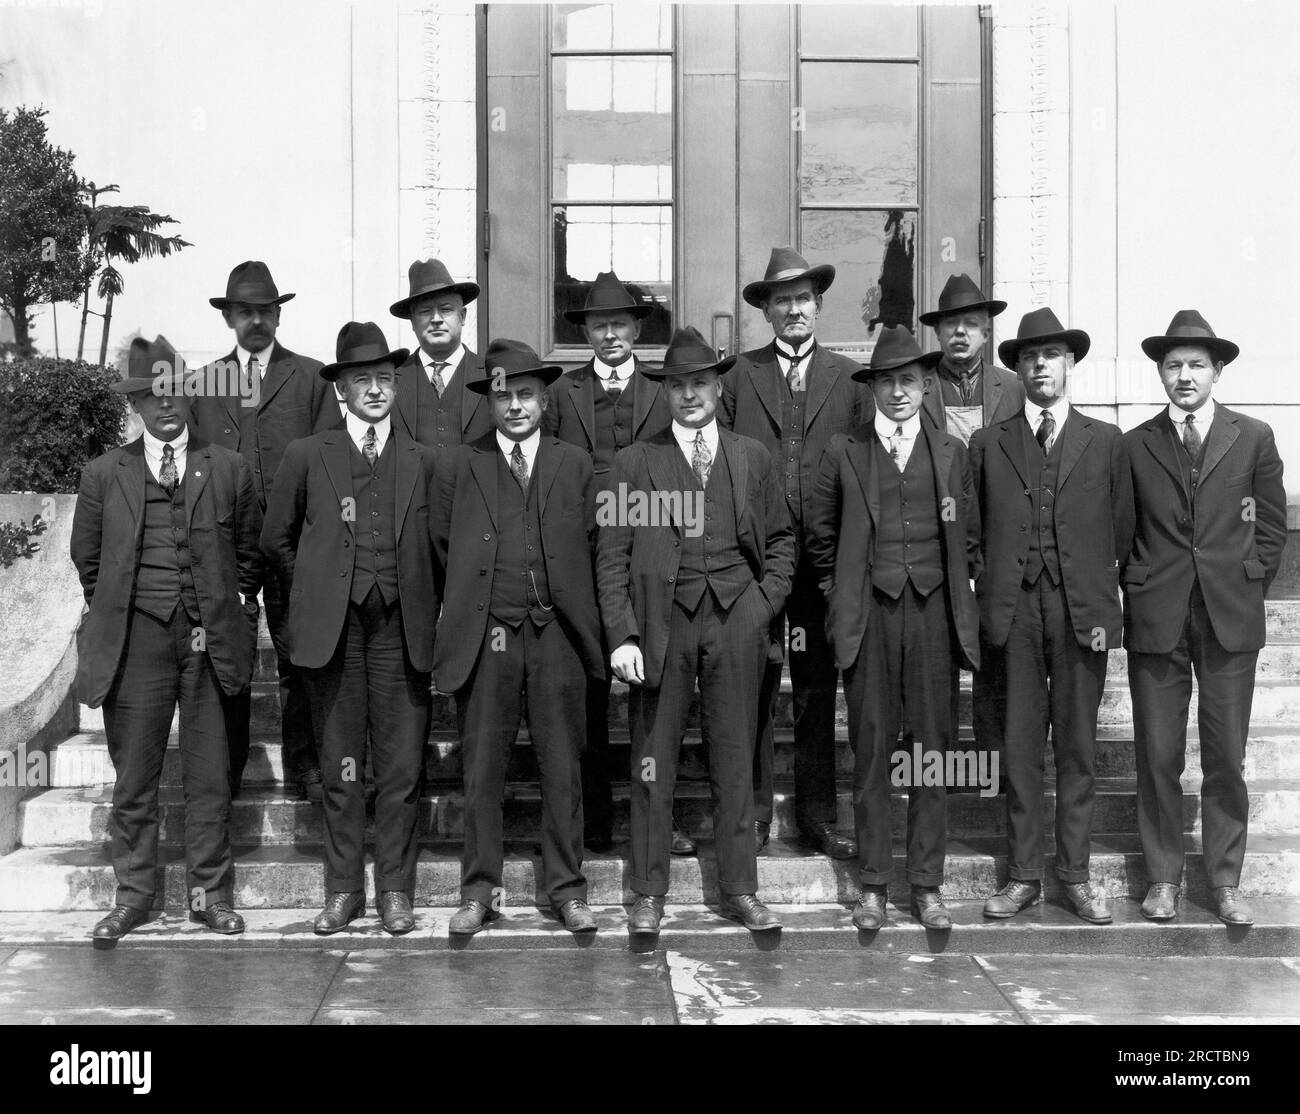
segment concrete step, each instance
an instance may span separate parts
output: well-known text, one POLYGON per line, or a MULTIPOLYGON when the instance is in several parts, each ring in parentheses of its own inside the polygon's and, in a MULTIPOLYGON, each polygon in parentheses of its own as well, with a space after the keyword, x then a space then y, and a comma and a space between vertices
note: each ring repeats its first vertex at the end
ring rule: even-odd
MULTIPOLYGON (((859 933, 851 924, 851 906, 839 904, 770 905, 782 921, 782 931, 763 937, 719 916, 716 908, 701 904, 667 906, 656 946, 671 951, 695 949, 717 952, 848 950, 902 955, 947 953, 984 955, 1009 954, 1164 956, 1292 956, 1300 952, 1300 900, 1260 897, 1252 902, 1257 922, 1248 929, 1226 927, 1206 908, 1184 900, 1176 921, 1159 926, 1142 919, 1137 899, 1116 899, 1112 926, 1089 926, 1064 907, 1050 901, 1034 907, 1009 922, 984 919, 981 901, 949 901, 954 926, 950 933, 927 932, 910 914, 906 903, 889 907, 886 927, 875 933, 859 933)), ((627 910, 620 905, 595 906, 599 932, 576 938, 539 908, 510 908, 502 918, 472 938, 451 942, 447 931, 452 909, 416 907, 416 929, 397 940, 385 933, 370 904, 368 915, 332 937, 315 936, 309 923, 316 910, 303 907, 241 909, 248 931, 237 937, 220 936, 174 912, 162 912, 118 943, 117 948, 207 947, 226 949, 258 948, 336 950, 483 950, 628 949, 627 910)), ((10 946, 84 945, 104 909, 65 912, 0 913, 0 946, 10 946)))
MULTIPOLYGON (((20 849, 0 859, 0 908, 10 911, 105 909, 113 904, 115 885, 107 845, 82 844, 71 848, 37 847, 20 849)), ((241 908, 309 908, 324 903, 324 873, 319 845, 302 844, 287 846, 236 847, 235 904, 241 908)), ((855 864, 831 860, 777 841, 758 859, 759 895, 776 904, 818 904, 854 901, 859 891, 855 864)), ((949 840, 943 894, 951 900, 973 900, 988 897, 1006 877, 1006 842, 998 836, 949 840)), ((1245 895, 1300 898, 1300 835, 1252 837, 1240 884, 1245 895)), ((1136 836, 1114 835, 1094 838, 1090 865, 1092 880, 1113 896, 1142 898, 1147 884, 1136 836)), ((460 846, 443 841, 421 843, 415 891, 415 904, 440 907, 459 904, 460 846)), ((667 901, 674 906, 716 900, 717 867, 711 844, 704 843, 699 856, 673 860, 667 901)), ((538 892, 541 868, 532 844, 508 843, 502 896, 505 907, 530 906, 546 901, 538 892)), ((583 867, 593 905, 625 904, 633 898, 626 884, 629 862, 618 851, 588 857, 583 867)), ((157 891, 159 903, 173 910, 184 908, 187 896, 183 854, 178 847, 162 848, 157 891)), ((1185 884, 1189 900, 1205 904, 1207 893, 1198 836, 1185 836, 1186 861, 1185 884)), ((904 849, 896 844, 891 898, 896 901, 907 899, 904 849)), ((1051 875, 1044 885, 1048 899, 1060 897, 1060 883, 1051 875)), ((374 890, 372 864, 367 864, 367 891, 374 890)))

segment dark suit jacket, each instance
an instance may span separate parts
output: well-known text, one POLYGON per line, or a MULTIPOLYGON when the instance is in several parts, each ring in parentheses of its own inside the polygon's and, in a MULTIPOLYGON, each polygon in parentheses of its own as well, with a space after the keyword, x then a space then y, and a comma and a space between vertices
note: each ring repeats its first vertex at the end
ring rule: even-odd
MULTIPOLYGON (((356 514, 346 515, 344 500, 353 498, 350 438, 345 426, 293 442, 288 448, 261 534, 261 547, 289 602, 287 625, 291 662, 305 668, 321 668, 330 662, 345 627, 355 559, 356 514)), ((429 532, 429 502, 434 457, 393 425, 389 432, 396 455, 395 519, 397 532, 397 580, 407 653, 414 669, 427 673, 432 667, 434 626, 438 605, 429 532)))
POLYGON ((1265 644, 1264 595, 1279 567, 1286 538, 1286 505, 1282 463, 1269 425, 1218 404, 1208 437, 1193 507, 1182 481, 1172 426, 1166 409, 1125 434, 1133 483, 1137 520, 1133 547, 1124 567, 1126 648, 1143 653, 1171 653, 1181 636, 1193 580, 1197 576, 1216 638, 1230 652, 1256 651, 1265 644))
MULTIPOLYGON (((637 639, 643 653, 646 686, 658 687, 662 679, 677 572, 680 564, 682 523, 629 527, 626 515, 616 515, 614 524, 602 525, 598 542, 597 575, 601 614, 610 648, 617 648, 630 638, 637 639)), ((719 428, 719 450, 725 457, 731 475, 739 545, 776 622, 785 604, 793 574, 795 547, 793 526, 769 453, 757 441, 719 428)), ((616 494, 625 483, 629 492, 672 492, 680 489, 672 455, 682 453, 670 429, 651 439, 630 445, 617 455, 610 488, 616 494)))
MULTIPOLYGON (((478 659, 487 627, 498 542, 498 458, 501 454, 495 431, 438 455, 435 500, 432 529, 439 587, 444 602, 434 666, 438 691, 453 693, 465 686, 478 659)), ((594 583, 595 499, 592 464, 585 451, 543 434, 529 482, 540 502, 541 543, 551 599, 559 622, 578 652, 590 677, 605 677, 594 583)))
MULTIPOLYGON (((1119 566, 1127 557, 1133 537, 1134 518, 1132 482, 1122 435, 1117 426, 1086 416, 1072 406, 1057 436, 1063 440, 1054 507, 1056 538, 1070 619, 1079 646, 1093 646, 1098 630, 1104 630, 1106 649, 1120 646, 1122 615, 1118 588, 1119 566)), ((1032 480, 1028 461, 1042 456, 1022 409, 1013 417, 975 432, 969 447, 969 459, 978 502, 982 533, 982 573, 976 587, 982 625, 991 644, 1005 646, 1016 605, 1030 544, 1032 480)))
MULTIPOLYGON (((458 393, 460 400, 460 443, 473 441, 496 428, 487 396, 465 389, 465 384, 482 376, 483 358, 466 348, 463 356, 455 371, 449 388, 458 393)), ((392 411, 394 424, 399 426, 408 438, 414 439, 417 426, 417 406, 415 376, 426 375, 417 349, 398 369, 395 404, 392 411)), ((434 442, 426 438, 422 443, 429 448, 436 447, 434 442)))
MULTIPOLYGON (((805 406, 803 439, 799 459, 801 499, 806 499, 815 485, 821 456, 830 440, 836 433, 846 433, 871 422, 876 409, 870 387, 850 377, 862 367, 853 361, 818 345, 809 363, 808 395, 805 406)), ((745 353, 723 378, 723 392, 717 420, 722 426, 759 441, 785 471, 781 439, 781 394, 785 389, 773 342, 745 353)))
MULTIPOLYGON (((551 398, 543 420, 543 432, 555 436, 592 454, 596 449, 595 392, 602 389, 598 384, 593 361, 589 361, 561 377, 550 389, 551 398)), ((652 436, 669 427, 672 419, 661 384, 640 374, 639 366, 633 377, 633 401, 632 440, 640 440, 652 436)), ((598 479, 606 473, 603 468, 598 474, 598 479)))
MULTIPOLYGON (((866 425, 850 435, 835 435, 824 454, 815 488, 806 502, 805 529, 808 553, 827 596, 827 637, 834 649, 836 669, 848 669, 857 658, 866 628, 877 525, 881 514, 874 425, 866 425)), ((969 581, 979 575, 979 516, 964 445, 945 431, 928 429, 923 420, 920 438, 912 451, 929 451, 935 480, 935 496, 940 515, 942 547, 950 618, 968 668, 979 669, 978 608, 969 581)))
MULTIPOLYGON (((238 454, 190 436, 184 484, 194 585, 208 654, 224 692, 231 696, 248 687, 253 671, 258 609, 255 598, 262 585, 263 564, 257 541, 262 519, 248 465, 238 454), (241 593, 253 601, 245 608, 241 593)), ((71 552, 89 609, 77 632, 78 655, 77 690, 81 702, 97 708, 108 695, 121 661, 131 616, 144 518, 145 485, 149 476, 142 437, 93 460, 83 468, 71 537, 71 552)))
MULTIPOLYGON (((1023 407, 1025 399, 1023 386, 1017 374, 986 361, 981 372, 983 425, 987 426, 1010 418, 1023 407)), ((935 368, 926 377, 922 411, 936 429, 947 430, 938 368, 935 368)))
MULTIPOLYGON (((267 505, 284 451, 291 442, 328 428, 338 421, 338 402, 332 384, 320 377, 321 362, 292 352, 275 342, 269 364, 261 380, 257 409, 257 429, 261 452, 260 458, 251 444, 242 450, 252 472, 254 486, 263 510, 267 505)), ((199 438, 232 450, 239 449, 241 400, 238 394, 220 396, 203 393, 194 399, 191 412, 191 426, 199 438)), ((223 360, 205 366, 203 372, 209 385, 231 384, 230 377, 218 374, 219 364, 238 366, 236 349, 223 360)))

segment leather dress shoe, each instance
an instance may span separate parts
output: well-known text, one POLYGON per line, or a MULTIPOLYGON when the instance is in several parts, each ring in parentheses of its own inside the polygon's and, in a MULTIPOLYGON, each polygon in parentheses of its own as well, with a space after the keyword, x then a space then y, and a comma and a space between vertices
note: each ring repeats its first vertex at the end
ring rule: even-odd
POLYGON ((328 935, 339 931, 352 921, 363 915, 365 910, 365 898, 363 890, 354 892, 334 892, 329 894, 322 912, 318 914, 313 923, 313 931, 319 935, 328 935))
POLYGON ((128 906, 118 905, 95 925, 92 936, 98 940, 117 940, 134 929, 148 920, 148 911, 128 906))
POLYGON ((675 814, 672 821, 672 833, 670 845, 670 854, 677 856, 689 856, 697 854, 697 843, 680 826, 675 814))
POLYGON ((1003 919, 1012 917, 1029 907, 1038 904, 1042 899, 1041 882, 1010 879, 1006 884, 986 901, 983 910, 984 917, 1003 919))
POLYGON ((384 929, 392 935, 400 935, 411 931, 415 926, 415 919, 412 904, 407 894, 402 891, 385 891, 379 894, 378 905, 384 929))
POLYGON ((586 902, 580 899, 572 899, 562 903, 556 910, 556 914, 563 923, 566 929, 573 933, 589 933, 597 931, 598 925, 594 914, 586 902))
POLYGON ((1094 924, 1109 924, 1113 920, 1107 897, 1103 889, 1094 889, 1089 882, 1065 884, 1064 889, 1067 903, 1081 919, 1094 924))
POLYGON ((1152 883, 1148 888, 1145 898, 1141 906, 1142 915, 1152 921, 1168 921, 1176 917, 1179 886, 1167 883, 1152 883))
POLYGON ((781 928, 781 922, 753 893, 739 895, 723 895, 720 904, 721 915, 729 919, 740 921, 749 931, 760 932, 776 930, 781 928))
POLYGON ((628 926, 630 934, 634 936, 654 936, 659 933, 665 900, 663 896, 637 895, 630 911, 628 926))
POLYGON ((320 770, 316 767, 312 767, 298 776, 296 782, 299 799, 319 803, 323 800, 323 784, 320 770))
POLYGON ((887 889, 883 886, 868 886, 863 888, 852 914, 852 920, 855 927, 863 931, 875 931, 882 927, 886 920, 886 911, 887 889))
POLYGON ((937 888, 913 886, 911 893, 911 911, 927 929, 943 931, 952 929, 952 921, 949 912, 944 904, 937 888))
POLYGON ((496 920, 501 916, 480 901, 470 899, 463 903, 449 921, 449 934, 454 935, 472 935, 478 932, 485 924, 496 920))
POLYGON ((1254 923, 1254 914, 1250 907, 1241 897, 1236 887, 1218 887, 1213 890, 1216 915, 1228 925, 1250 925, 1254 923))
POLYGON ((212 931, 227 935, 239 934, 245 931, 245 922, 228 901, 218 901, 203 909, 189 912, 190 921, 204 924, 212 931))
POLYGON ((770 823, 765 821, 754 821, 755 851, 756 855, 762 853, 769 841, 770 833, 770 823))
POLYGON ((830 823, 820 822, 809 826, 802 832, 802 838, 805 845, 817 850, 831 858, 841 860, 856 859, 859 850, 856 841, 837 832, 830 823))

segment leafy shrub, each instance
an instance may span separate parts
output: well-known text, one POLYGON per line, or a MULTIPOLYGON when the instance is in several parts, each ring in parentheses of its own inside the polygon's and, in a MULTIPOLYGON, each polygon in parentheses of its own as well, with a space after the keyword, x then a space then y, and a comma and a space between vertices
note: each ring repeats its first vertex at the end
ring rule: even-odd
POLYGON ((24 519, 16 523, 8 522, 0 523, 0 567, 7 568, 20 558, 29 558, 41 548, 31 539, 45 532, 48 526, 37 513, 33 518, 29 527, 24 519))

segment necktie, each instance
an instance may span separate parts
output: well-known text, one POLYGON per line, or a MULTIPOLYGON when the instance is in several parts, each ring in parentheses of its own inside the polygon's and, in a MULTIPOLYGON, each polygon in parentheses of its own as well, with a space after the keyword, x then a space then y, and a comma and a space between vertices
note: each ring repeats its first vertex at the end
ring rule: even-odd
POLYGON ((259 363, 256 356, 250 355, 248 363, 246 390, 246 396, 251 398, 254 386, 259 380, 260 376, 259 363))
POLYGON ((605 384, 605 388, 606 392, 611 399, 616 401, 621 393, 622 389, 622 384, 618 376, 617 369, 611 369, 611 373, 605 384))
POLYGON ((792 393, 804 390, 803 377, 799 369, 799 363, 811 354, 812 350, 811 345, 803 354, 797 354, 778 348, 778 353, 789 361, 789 369, 786 376, 787 382, 792 393))
POLYGON ((1044 410, 1042 414, 1040 424, 1036 432, 1036 439, 1046 456, 1050 451, 1054 440, 1055 424, 1054 419, 1050 411, 1044 410))
POLYGON ((1202 442, 1199 432, 1195 425, 1194 415, 1188 414, 1184 420, 1183 431, 1183 444, 1189 456, 1195 460, 1199 453, 1202 442))
POLYGON ((445 382, 443 378, 443 370, 449 365, 445 362, 435 362, 431 365, 430 372, 430 378, 431 384, 434 388, 438 397, 441 397, 445 389, 445 382))
POLYGON ((903 451, 904 445, 904 431, 900 422, 890 440, 890 454, 896 466, 900 472, 906 467, 906 461, 903 451))
POLYGON ((362 444, 362 452, 370 467, 373 469, 377 458, 377 440, 374 426, 371 424, 368 428, 362 444))
POLYGON ((710 452, 704 438, 703 430, 699 430, 694 438, 691 466, 702 487, 706 487, 711 467, 712 460, 710 452))
POLYGON ((528 468, 520 444, 516 441, 510 459, 511 471, 525 496, 527 495, 529 479, 528 468))
POLYGON ((175 461, 174 450, 172 444, 164 444, 162 454, 163 458, 159 478, 160 484, 169 496, 173 495, 178 481, 178 473, 175 461))

